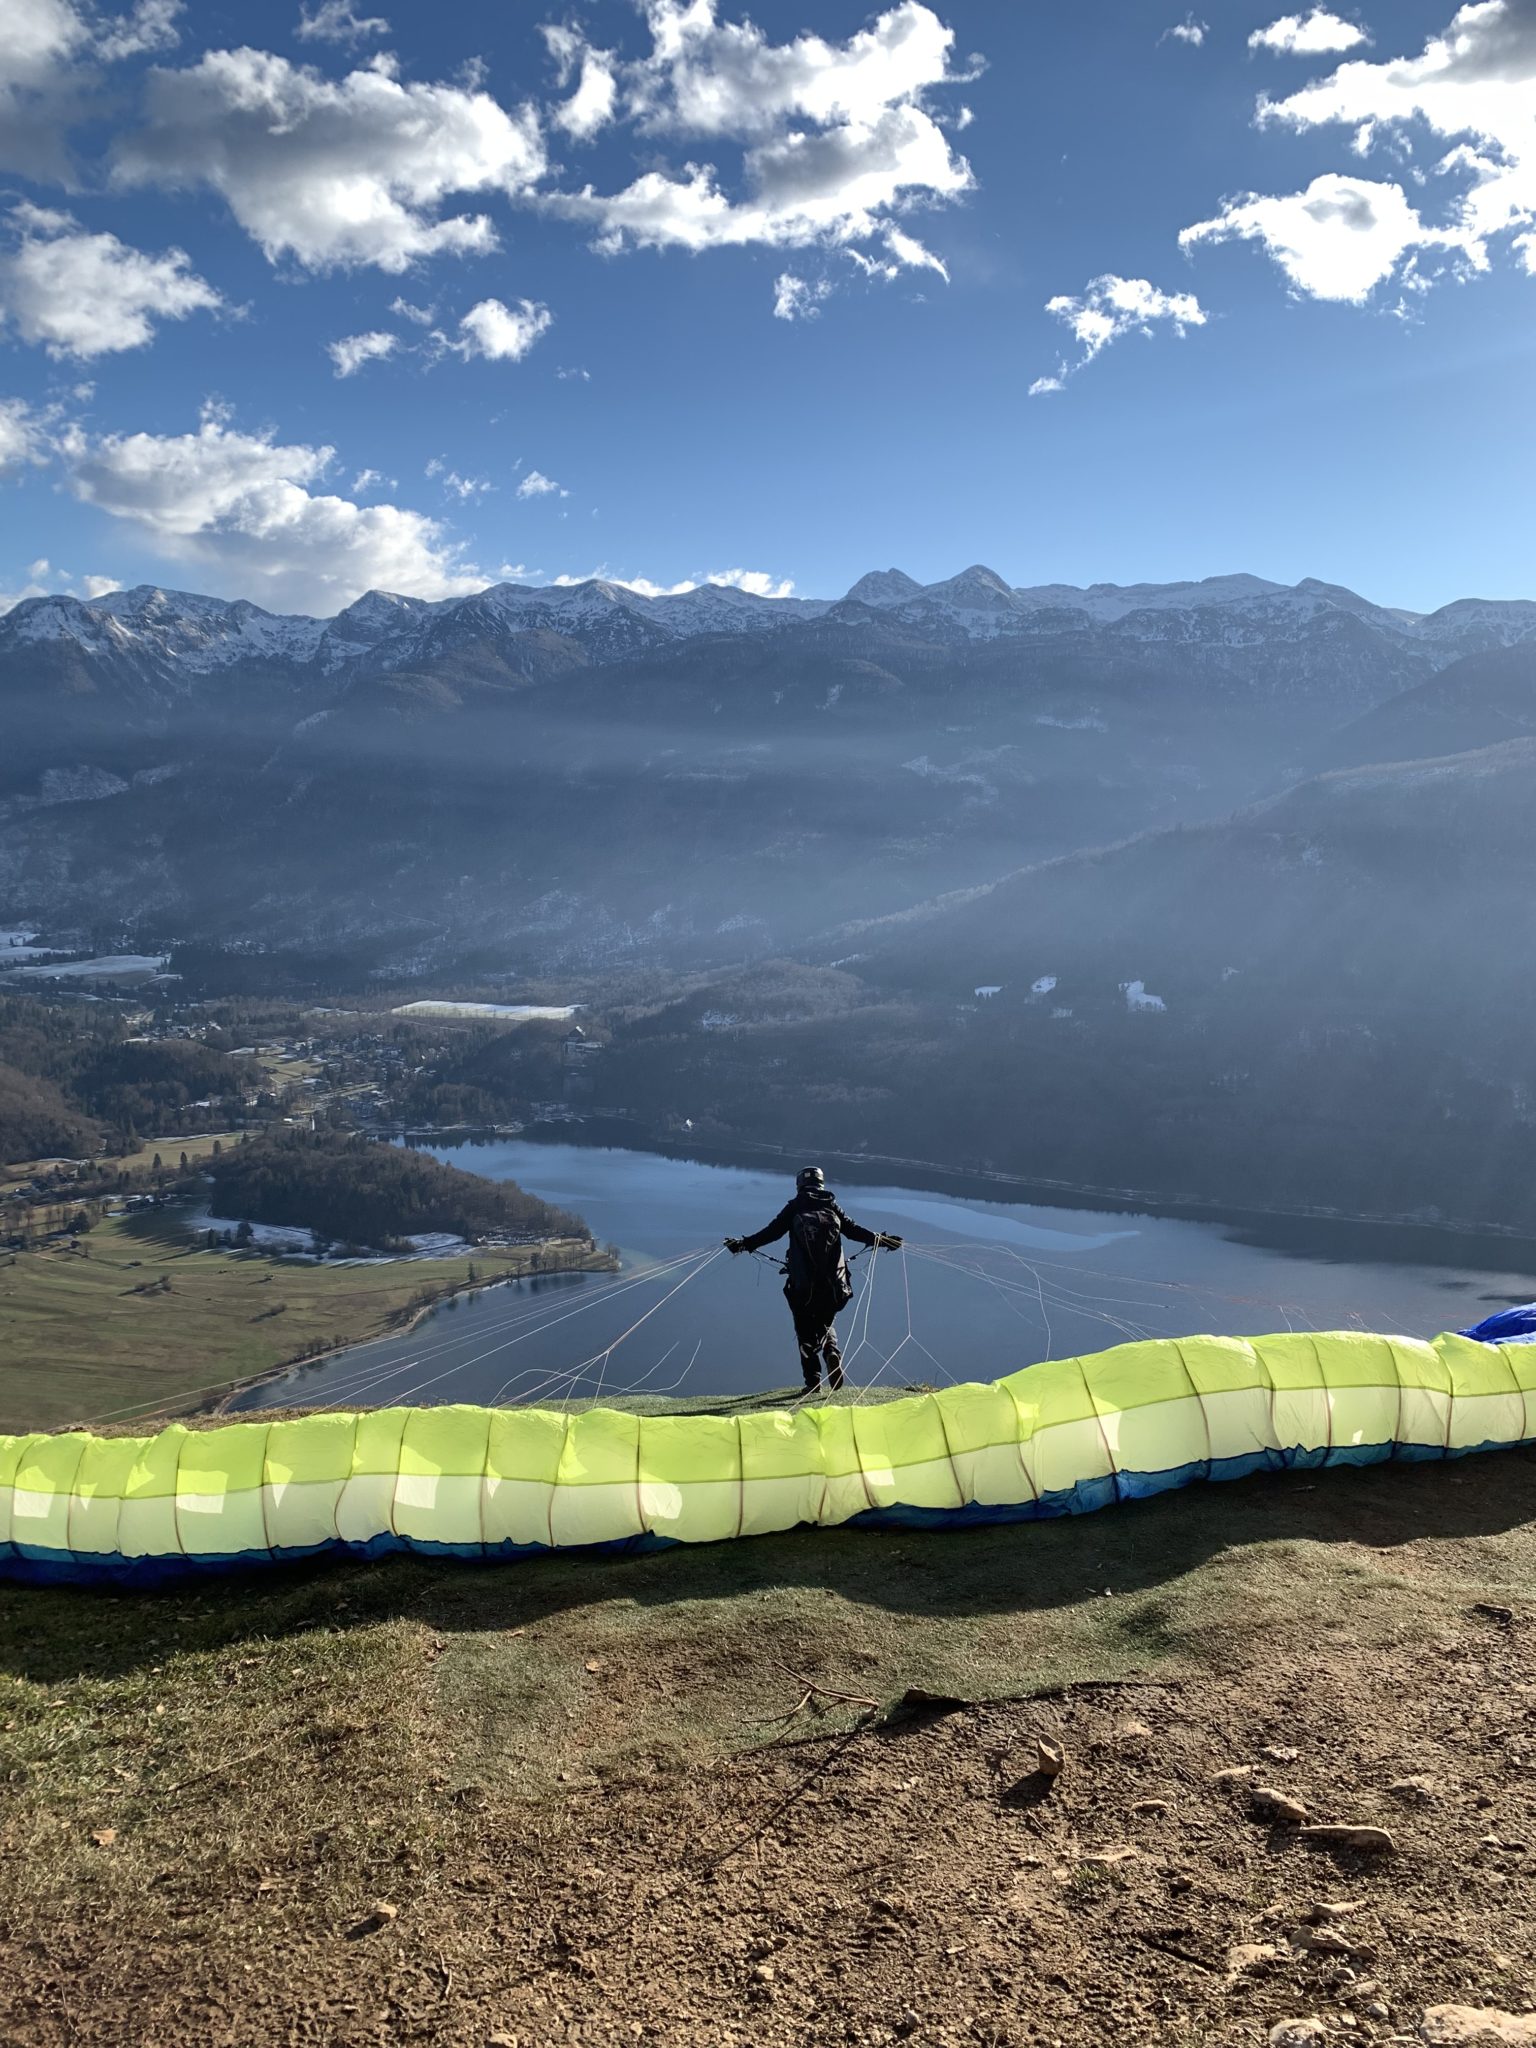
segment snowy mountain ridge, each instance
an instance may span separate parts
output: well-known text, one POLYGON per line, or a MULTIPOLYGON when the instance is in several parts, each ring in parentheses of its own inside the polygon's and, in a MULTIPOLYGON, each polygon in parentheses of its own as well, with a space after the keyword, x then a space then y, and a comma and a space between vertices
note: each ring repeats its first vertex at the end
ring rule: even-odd
POLYGON ((824 625, 845 633, 879 622, 950 644, 1109 631, 1119 638, 1171 643, 1240 646, 1310 631, 1331 619, 1355 621, 1389 638, 1453 654, 1510 645, 1536 634, 1536 602, 1466 599, 1425 615, 1377 605, 1351 591, 1310 578, 1291 586, 1243 573, 1172 584, 1010 586, 996 571, 976 565, 926 586, 897 569, 869 572, 839 600, 767 597, 719 583, 651 596, 599 578, 566 585, 496 584, 466 596, 433 601, 371 590, 330 620, 270 613, 246 599, 231 601, 144 585, 90 599, 53 595, 23 601, 0 620, 0 660, 45 647, 72 648, 97 662, 122 662, 189 679, 250 663, 335 672, 362 667, 392 670, 431 662, 465 646, 540 634, 578 643, 589 661, 623 660, 702 637, 776 634, 792 626, 824 625))

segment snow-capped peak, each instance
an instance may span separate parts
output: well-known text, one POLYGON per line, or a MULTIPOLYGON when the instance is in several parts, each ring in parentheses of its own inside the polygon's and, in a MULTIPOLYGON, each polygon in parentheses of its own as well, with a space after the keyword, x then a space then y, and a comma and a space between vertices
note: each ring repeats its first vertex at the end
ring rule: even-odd
POLYGON ((893 567, 887 570, 868 572, 854 583, 846 593, 845 601, 880 607, 896 604, 922 593, 923 586, 904 572, 893 567))

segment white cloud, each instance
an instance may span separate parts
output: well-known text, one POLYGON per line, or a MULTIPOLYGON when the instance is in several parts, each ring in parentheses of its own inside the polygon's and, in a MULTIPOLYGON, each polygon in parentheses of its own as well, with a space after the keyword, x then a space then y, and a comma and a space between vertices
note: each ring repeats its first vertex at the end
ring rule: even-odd
POLYGON ((328 41, 353 46, 370 37, 390 34, 390 22, 382 17, 358 17, 348 0, 323 0, 314 10, 302 5, 294 34, 301 41, 328 41))
POLYGON ((397 296, 390 304, 389 311, 397 316, 423 327, 430 327, 437 316, 434 306, 423 307, 406 300, 403 296, 397 296))
POLYGON ((912 236, 895 226, 888 226, 883 230, 882 238, 886 246, 899 265, 911 268, 925 268, 933 270, 948 282, 949 273, 942 261, 912 236))
POLYGON ((482 357, 489 360, 521 361, 550 327, 554 318, 548 307, 523 298, 513 308, 492 297, 476 304, 458 321, 460 336, 456 342, 444 342, 445 347, 468 357, 482 357))
POLYGON ((666 586, 643 576, 620 577, 600 568, 583 574, 562 573, 548 580, 552 588, 571 587, 592 580, 606 581, 646 597, 657 597, 687 594, 705 585, 733 587, 761 597, 777 599, 793 596, 795 586, 791 579, 775 579, 769 572, 732 569, 714 572, 702 578, 686 578, 666 586))
MULTIPOLYGON (((21 602, 58 593, 74 595, 77 580, 70 572, 56 568, 46 557, 31 562, 25 571, 25 584, 14 590, 0 589, 0 616, 21 602)), ((121 588, 120 579, 101 575, 87 575, 78 579, 79 590, 88 600, 121 588)))
MULTIPOLYGON (((1333 126, 1350 129, 1355 156, 1367 157, 1381 144, 1408 161, 1419 203, 1411 203, 1401 184, 1332 173, 1315 178, 1304 192, 1276 196, 1247 195, 1227 202, 1218 215, 1184 230, 1184 245, 1239 236, 1260 242, 1300 293, 1359 304, 1394 276, 1403 288, 1424 291, 1443 274, 1462 276, 1489 268, 1503 239, 1522 268, 1536 276, 1536 0, 1472 0, 1414 57, 1379 62, 1353 58, 1281 101, 1259 100, 1259 121, 1303 131, 1333 126), (1451 144, 1429 169, 1411 162, 1424 131, 1451 144), (1435 213, 1431 174, 1445 180, 1446 203, 1435 213)), ((1291 27, 1289 16, 1262 32, 1265 38, 1291 27)), ((1320 19, 1317 9, 1299 28, 1320 19)))
POLYGON ((1166 293, 1145 279, 1130 279, 1107 273, 1091 282, 1080 297, 1060 295, 1047 302, 1046 310, 1067 325, 1080 349, 1076 363, 1062 362, 1057 373, 1036 379, 1028 395, 1035 396, 1063 390, 1066 379, 1088 365, 1112 342, 1130 333, 1152 334, 1158 324, 1167 324, 1181 338, 1188 328, 1205 324, 1207 316, 1194 294, 1166 293))
POLYGON ((555 373, 557 379, 563 381, 575 380, 580 381, 591 381, 591 372, 582 366, 563 366, 558 368, 555 373))
POLYGON ((177 22, 184 10, 183 0, 139 0, 130 12, 101 21, 86 13, 94 39, 94 54, 104 61, 117 62, 138 55, 158 52, 174 47, 179 41, 177 22))
POLYGON ((0 44, 0 163, 40 179, 65 180, 70 176, 67 131, 88 112, 91 94, 100 81, 100 66, 174 45, 182 0, 143 0, 126 14, 102 14, 83 0, 6 0, 0 44))
POLYGON ((1325 6, 1314 6, 1309 14, 1283 16, 1250 34, 1247 45, 1252 49, 1287 55, 1321 55, 1342 53, 1358 47, 1369 40, 1365 31, 1356 24, 1330 12, 1325 6))
POLYGON ((574 75, 577 84, 569 97, 551 111, 550 119, 576 140, 588 140, 614 119, 619 95, 614 53, 591 47, 570 27, 547 24, 540 29, 557 67, 557 84, 563 91, 574 75))
POLYGON ((441 253, 482 253, 497 246, 488 216, 439 213, 450 194, 492 192, 525 195, 545 170, 538 120, 527 107, 509 112, 478 88, 399 82, 385 59, 335 80, 271 54, 246 48, 208 51, 193 67, 151 72, 145 91, 146 125, 118 142, 114 172, 120 183, 182 189, 207 186, 222 194, 237 220, 273 262, 287 254, 311 269, 364 264, 399 273, 419 259, 441 253))
POLYGON ((32 578, 29 572, 28 578, 21 586, 13 589, 0 587, 0 616, 7 614, 18 604, 50 594, 49 585, 32 578))
POLYGON ((753 595, 768 598, 785 598, 793 595, 795 586, 791 579, 775 579, 767 572, 736 568, 712 573, 705 579, 706 583, 738 588, 753 595))
POLYGON ((92 436, 74 427, 59 442, 67 482, 77 498, 131 524, 171 561, 197 564, 211 583, 280 608, 332 612, 372 586, 435 599, 483 587, 484 579, 470 570, 437 521, 394 504, 365 507, 316 489, 334 460, 329 447, 278 444, 269 433, 245 434, 208 408, 195 432, 166 436, 144 433, 92 436))
POLYGON ((18 398, 0 398, 0 478, 13 478, 30 467, 42 465, 47 459, 47 435, 43 423, 25 402, 18 398))
POLYGON ((773 316, 784 321, 809 320, 819 316, 820 302, 831 294, 833 287, 826 279, 811 282, 786 271, 776 279, 773 316))
POLYGON ((489 479, 464 476, 455 470, 443 468, 440 463, 429 467, 429 474, 439 475, 444 492, 462 501, 466 501, 489 492, 495 488, 489 479))
POLYGON ((1190 12, 1183 21, 1167 28, 1158 40, 1163 41, 1174 40, 1196 48, 1202 47, 1209 30, 1209 25, 1190 12))
POLYGON ((1446 239, 1426 227, 1400 186, 1325 172, 1304 191, 1284 196, 1247 195, 1227 202, 1218 216, 1182 230, 1181 245, 1241 238, 1259 242, 1299 292, 1321 299, 1361 304, 1394 271, 1406 252, 1446 239))
POLYGON ((517 486, 516 496, 524 500, 552 494, 567 495, 556 482, 535 469, 531 469, 522 479, 517 486))
MULTIPOLYGON (((622 190, 603 195, 592 188, 550 196, 548 206, 597 230, 599 247, 611 253, 628 245, 699 250, 728 246, 798 247, 873 238, 910 204, 956 198, 974 182, 969 164, 955 153, 926 101, 932 90, 958 79, 949 66, 953 34, 921 0, 899 0, 864 30, 837 44, 811 32, 777 45, 751 22, 721 22, 715 0, 648 0, 646 16, 653 43, 648 57, 609 71, 615 82, 615 109, 649 136, 723 142, 741 149, 739 188, 733 195, 715 165, 690 159, 673 168, 649 168, 622 190)), ((562 31, 556 54, 565 72, 594 53, 571 31, 562 31)), ((892 249, 898 260, 940 267, 922 246, 905 237, 892 249)))
POLYGON ((217 309, 222 303, 219 293, 190 269, 188 256, 175 248, 153 257, 125 244, 111 233, 86 233, 71 215, 23 203, 10 209, 17 238, 9 248, 0 248, 0 318, 9 319, 24 342, 45 347, 51 357, 84 359, 143 346, 151 340, 156 320, 183 318, 195 311, 217 309))
POLYGON ((376 330, 338 338, 324 345, 333 362, 335 375, 339 378, 351 377, 368 361, 384 359, 394 353, 398 346, 398 338, 390 333, 376 330))
POLYGON ((381 473, 377 470, 366 466, 358 472, 352 482, 351 489, 354 497, 382 481, 381 473))

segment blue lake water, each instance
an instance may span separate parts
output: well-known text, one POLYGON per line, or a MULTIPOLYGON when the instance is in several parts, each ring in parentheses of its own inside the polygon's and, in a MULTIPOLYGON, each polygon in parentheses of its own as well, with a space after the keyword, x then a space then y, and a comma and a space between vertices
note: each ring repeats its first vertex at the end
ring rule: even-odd
MULTIPOLYGON (((1474 1322, 1494 1307, 1536 1296, 1536 1257, 1529 1248, 1342 1223, 1215 1223, 967 1198, 923 1189, 838 1181, 830 1175, 846 1211, 859 1222, 904 1236, 908 1250, 854 1263, 855 1300, 839 1321, 851 1381, 885 1386, 990 1378, 1048 1357, 1079 1354, 1142 1336, 1356 1327, 1423 1336, 1474 1322)), ((588 1399, 604 1391, 705 1395, 795 1387, 800 1373, 780 1276, 765 1257, 710 1256, 724 1238, 765 1225, 793 1191, 787 1174, 614 1148, 518 1140, 430 1148, 436 1156, 493 1178, 512 1180, 585 1218, 599 1241, 618 1245, 623 1263, 618 1275, 555 1276, 491 1288, 434 1311, 408 1333, 353 1347, 245 1394, 243 1408, 300 1403, 588 1399)))

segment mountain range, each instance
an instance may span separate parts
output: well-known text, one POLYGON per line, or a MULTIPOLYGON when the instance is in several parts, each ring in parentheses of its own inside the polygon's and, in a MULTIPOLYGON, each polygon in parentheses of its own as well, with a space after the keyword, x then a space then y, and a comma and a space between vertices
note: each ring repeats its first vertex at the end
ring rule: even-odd
POLYGON ((42 922, 84 944, 208 942, 250 948, 340 951, 382 974, 451 970, 503 978, 638 964, 694 967, 805 947, 822 935, 1090 847, 1217 818, 1315 770, 1479 744, 1524 728, 1536 603, 1465 600, 1421 615, 1310 578, 1291 587, 1244 574, 1166 585, 1018 586, 978 566, 926 585, 894 569, 863 575, 840 600, 769 598, 719 585, 648 597, 604 580, 544 588, 507 584, 437 603, 372 591, 331 620, 278 616, 251 604, 141 587, 86 601, 59 595, 22 602, 0 621, 0 923, 42 922))

